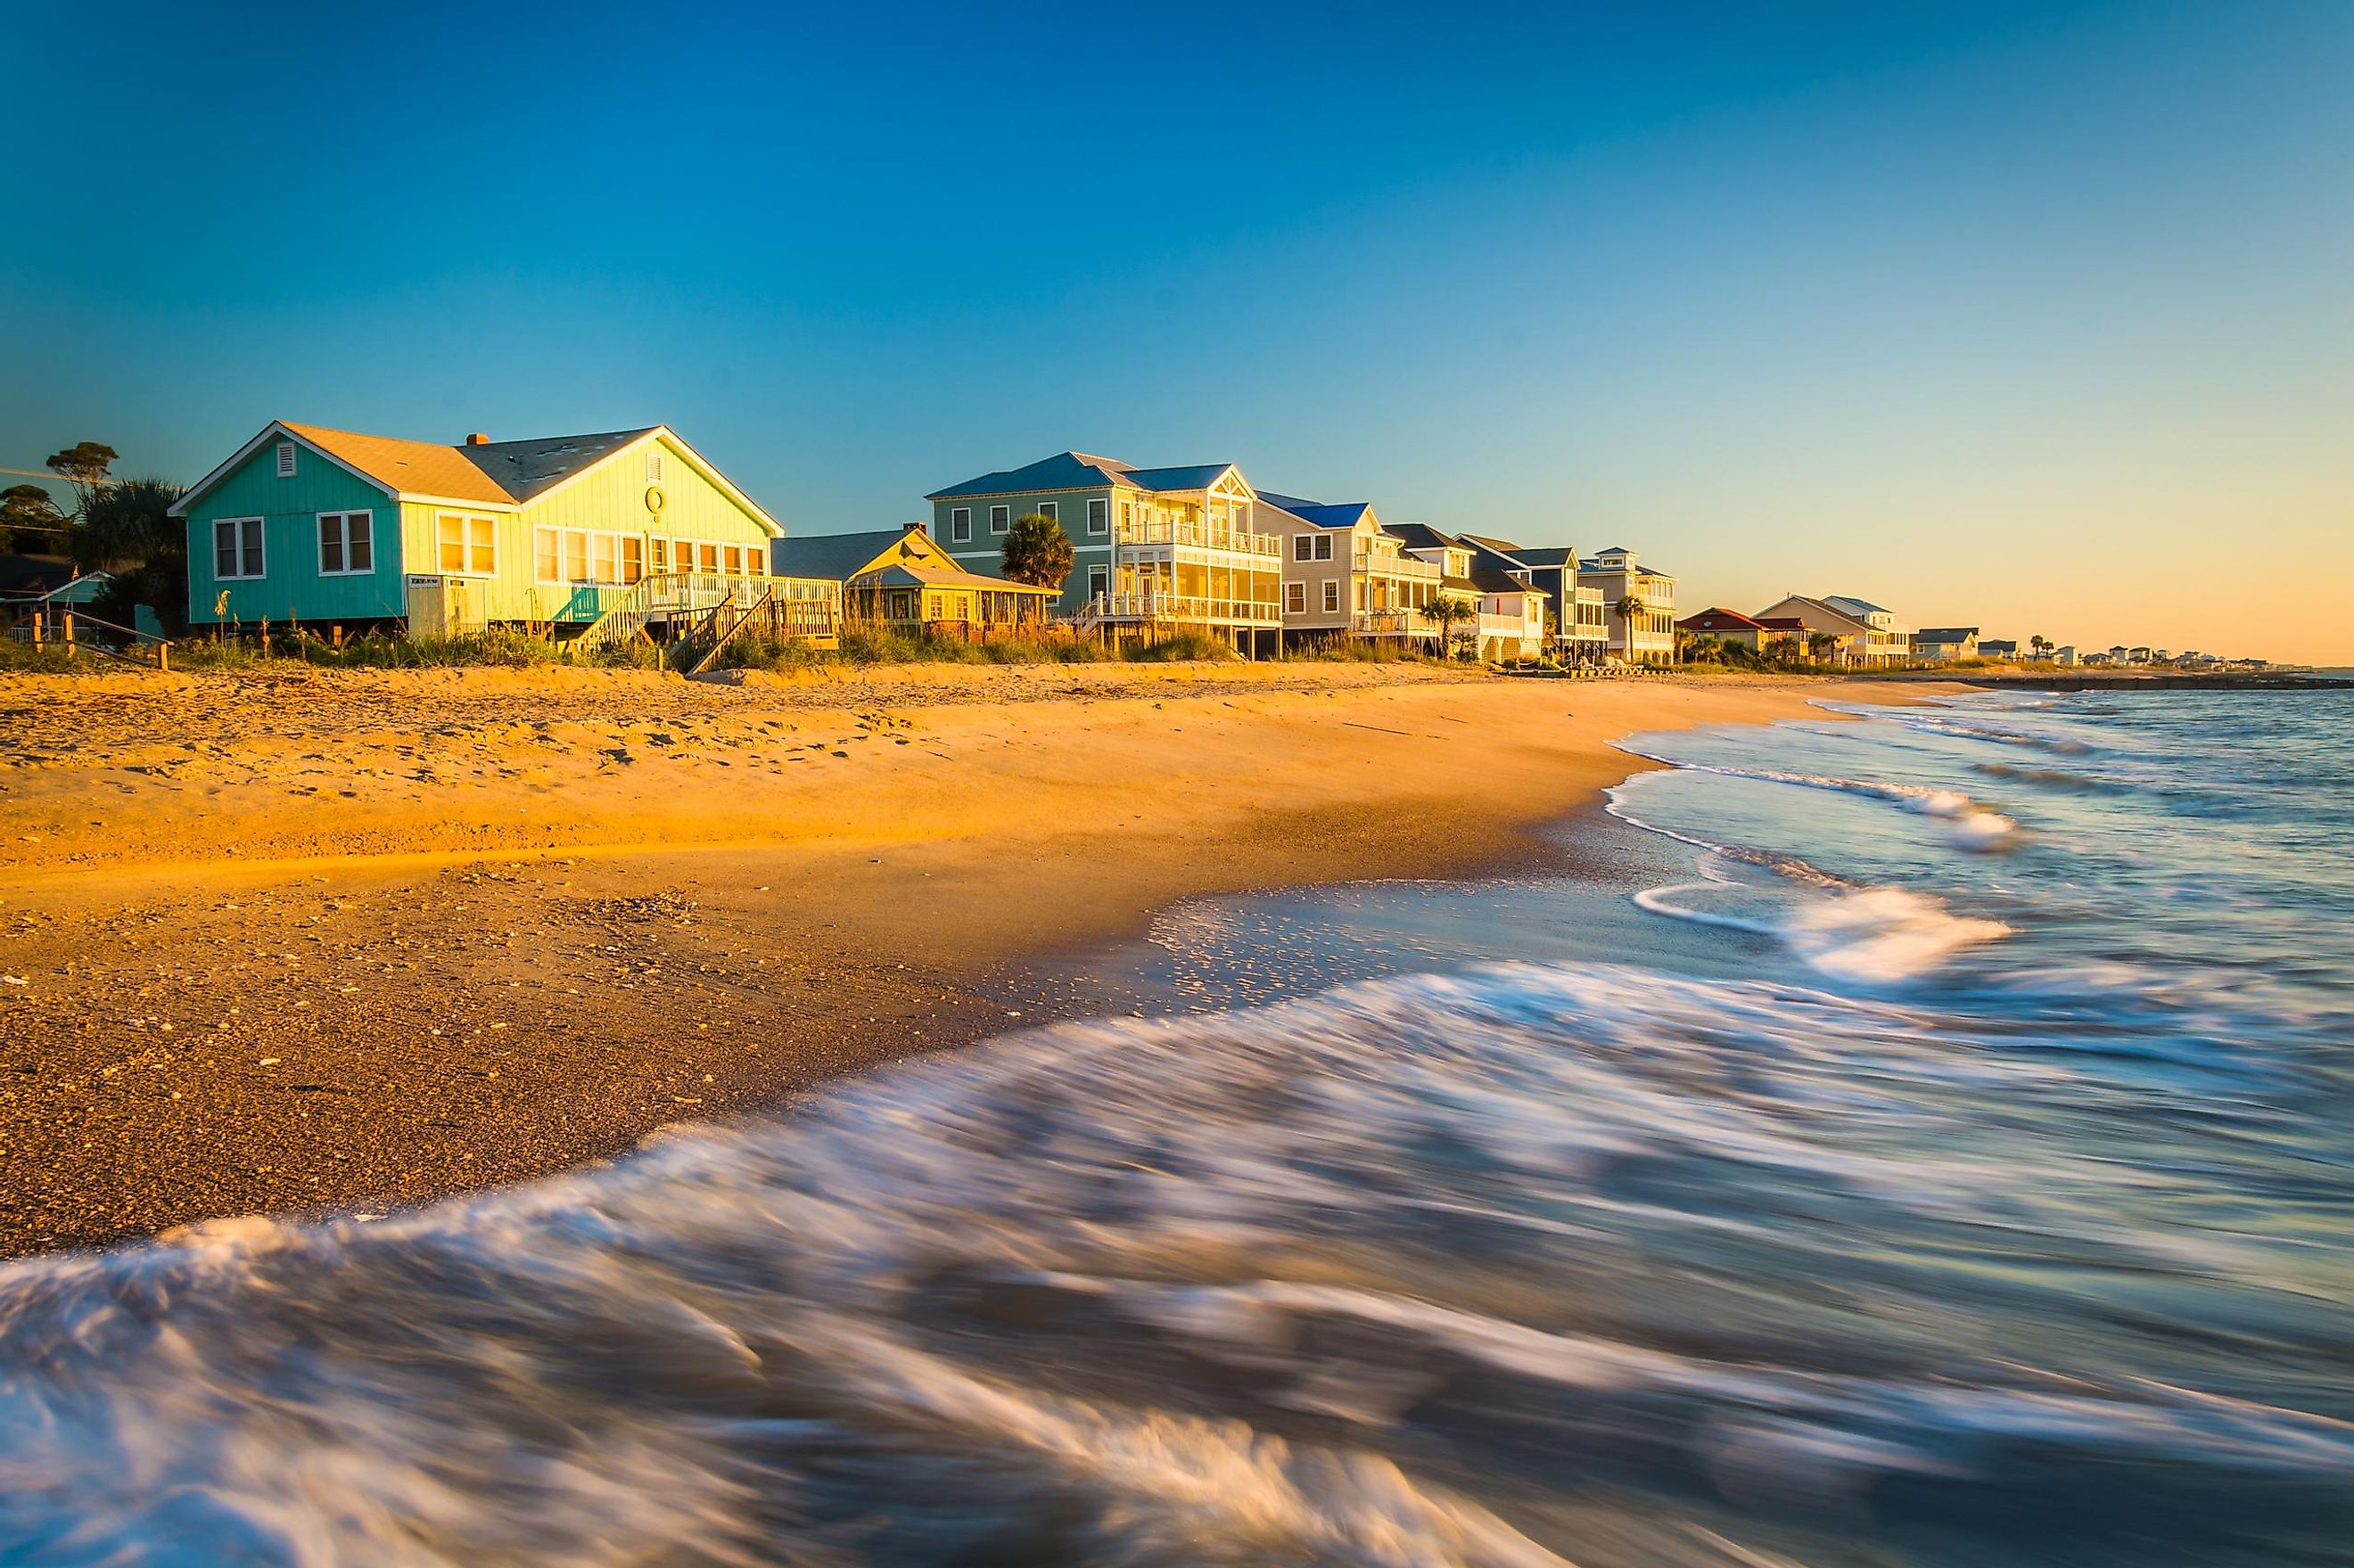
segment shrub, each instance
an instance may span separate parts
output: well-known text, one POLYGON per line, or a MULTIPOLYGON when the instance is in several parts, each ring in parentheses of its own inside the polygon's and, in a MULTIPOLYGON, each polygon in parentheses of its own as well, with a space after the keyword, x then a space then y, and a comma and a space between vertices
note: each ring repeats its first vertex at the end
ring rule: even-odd
POLYGON ((1175 632, 1154 641, 1123 645, 1119 655, 1125 662, 1155 662, 1233 660, 1240 657, 1225 640, 1206 632, 1190 630, 1175 632))

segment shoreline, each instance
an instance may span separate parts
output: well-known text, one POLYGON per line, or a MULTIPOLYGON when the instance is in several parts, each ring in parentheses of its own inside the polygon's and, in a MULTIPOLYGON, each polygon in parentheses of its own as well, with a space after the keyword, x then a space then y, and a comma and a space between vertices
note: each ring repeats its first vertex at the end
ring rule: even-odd
POLYGON ((1130 942, 1179 900, 1402 876, 1463 878, 1525 857, 1547 823, 1568 835, 1607 785, 1653 766, 1608 744, 1632 731, 1788 718, 1837 690, 1917 701, 1929 688, 1824 678, 1668 678, 1555 684, 1429 670, 1348 665, 981 669, 710 684, 609 672, 34 678, 0 682, 0 710, 14 726, 0 783, 16 831, 0 838, 0 1174, 12 1196, 0 1255, 110 1244, 228 1214, 386 1211, 620 1156, 666 1124, 772 1112, 834 1077, 1099 1008, 1083 969, 1054 956, 1130 942))

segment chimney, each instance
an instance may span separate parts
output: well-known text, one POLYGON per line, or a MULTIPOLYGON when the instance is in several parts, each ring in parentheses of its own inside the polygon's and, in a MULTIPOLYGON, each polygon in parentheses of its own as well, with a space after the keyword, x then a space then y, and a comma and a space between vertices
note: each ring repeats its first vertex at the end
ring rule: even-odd
POLYGON ((489 444, 490 439, 486 432, 475 432, 468 435, 464 443, 469 446, 483 446, 489 444))
POLYGON ((926 525, 922 523, 916 521, 903 523, 903 535, 918 531, 926 525))

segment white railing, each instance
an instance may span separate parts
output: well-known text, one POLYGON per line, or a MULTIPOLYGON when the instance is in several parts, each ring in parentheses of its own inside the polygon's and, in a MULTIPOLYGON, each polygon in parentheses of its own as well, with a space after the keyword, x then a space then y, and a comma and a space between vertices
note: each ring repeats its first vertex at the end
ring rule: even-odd
POLYGON ((1281 610, 1276 602, 1140 592, 1098 594, 1081 613, 1080 620, 1108 621, 1163 621, 1280 627, 1281 610))
POLYGON ((1436 636, 1437 630, 1436 624, 1422 619, 1416 609, 1400 607, 1376 609, 1354 612, 1352 620, 1352 630, 1363 634, 1404 634, 1425 633, 1436 636))
POLYGON ((1357 551, 1352 557, 1352 570, 1392 577, 1437 582, 1444 576, 1438 565, 1408 556, 1389 556, 1369 551, 1357 551))
POLYGON ((1275 558, 1282 554, 1279 536, 1190 520, 1161 519, 1132 523, 1119 532, 1119 542, 1124 545, 1174 545, 1275 558))

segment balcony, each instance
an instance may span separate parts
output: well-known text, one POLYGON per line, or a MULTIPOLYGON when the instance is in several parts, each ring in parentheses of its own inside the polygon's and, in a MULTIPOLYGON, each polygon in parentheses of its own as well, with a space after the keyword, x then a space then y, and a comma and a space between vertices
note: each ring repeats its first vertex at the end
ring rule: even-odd
POLYGON ((1436 626, 1421 618, 1418 611, 1411 608, 1396 607, 1356 611, 1352 617, 1351 631, 1363 635, 1405 635, 1419 634, 1437 635, 1436 626))
POLYGON ((1280 537, 1193 520, 1160 519, 1130 524, 1119 532, 1119 543, 1124 546, 1169 545, 1271 558, 1280 557, 1280 537))
POLYGON ((1414 556, 1360 550, 1353 554, 1352 566, 1356 572, 1375 574, 1405 580, 1416 580, 1437 583, 1444 575, 1439 566, 1414 556))
POLYGON ((1280 628, 1282 617, 1279 605, 1274 602, 1142 592, 1098 594, 1081 618, 1107 622, 1193 623, 1196 624, 1280 628))

